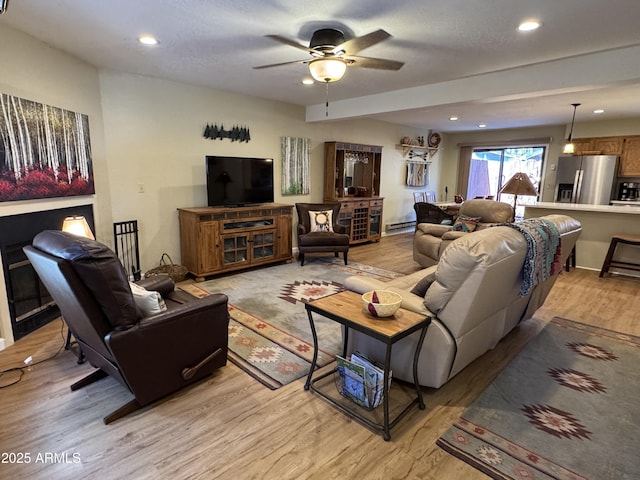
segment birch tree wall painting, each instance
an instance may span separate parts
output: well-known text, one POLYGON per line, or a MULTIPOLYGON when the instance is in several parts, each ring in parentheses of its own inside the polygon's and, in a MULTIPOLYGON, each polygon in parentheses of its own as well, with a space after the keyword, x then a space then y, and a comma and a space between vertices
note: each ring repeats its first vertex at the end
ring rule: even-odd
POLYGON ((310 150, 310 139, 305 138, 285 137, 281 137, 282 175, 282 195, 305 195, 310 193, 310 168, 309 164, 310 150))
POLYGON ((0 201, 9 201, 83 195, 89 195, 95 193, 94 187, 88 119, 87 115, 0 93, 0 201))

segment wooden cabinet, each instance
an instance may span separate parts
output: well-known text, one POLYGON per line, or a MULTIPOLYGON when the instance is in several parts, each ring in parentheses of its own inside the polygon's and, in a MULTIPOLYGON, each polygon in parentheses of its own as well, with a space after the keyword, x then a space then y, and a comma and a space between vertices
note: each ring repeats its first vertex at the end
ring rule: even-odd
POLYGON ((382 146, 367 145, 339 142, 325 142, 325 151, 324 202, 341 202, 341 207, 338 222, 349 229, 350 239, 350 244, 354 244, 372 241, 378 241, 381 237, 383 198, 379 197, 382 146))
POLYGON ((360 198, 350 199, 344 198, 340 200, 341 206, 339 214, 338 223, 347 227, 350 235, 350 244, 355 244, 380 240, 382 231, 382 220, 383 198, 379 197, 373 197, 371 198, 360 198))
POLYGON ((640 177, 640 135, 636 136, 622 136, 606 137, 578 138, 573 140, 576 155, 593 155, 597 154, 610 155, 619 155, 620 159, 618 176, 623 177, 640 177))
POLYGON ((576 155, 621 155, 623 150, 623 143, 624 137, 616 136, 618 137, 605 137, 583 138, 577 138, 573 140, 576 155))
POLYGON ((206 276, 256 265, 281 261, 288 261, 292 260, 292 206, 279 204, 264 204, 257 206, 227 208, 223 207, 207 207, 178 209, 180 226, 181 261, 199 282, 206 276))
POLYGON ((592 146, 593 140, 592 138, 577 138, 572 140, 572 142, 574 145, 575 155, 583 155, 585 151, 586 153, 593 150, 592 146))
POLYGON ((324 201, 337 201, 346 197, 374 197, 379 195, 380 185, 380 175, 382 146, 367 145, 339 142, 325 142, 325 164, 324 201))
POLYGON ((592 150, 599 154, 606 155, 622 155, 623 149, 624 137, 598 137, 592 139, 592 150))
POLYGON ((624 177, 640 177, 640 136, 624 137, 624 142, 622 154, 620 158, 619 172, 619 176, 624 177))

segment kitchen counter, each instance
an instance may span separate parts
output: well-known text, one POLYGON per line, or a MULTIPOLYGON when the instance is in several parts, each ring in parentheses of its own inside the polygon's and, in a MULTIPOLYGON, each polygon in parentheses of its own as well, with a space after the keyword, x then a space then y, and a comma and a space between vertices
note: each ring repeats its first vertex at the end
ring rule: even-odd
MULTIPOLYGON (((640 202, 624 202, 624 205, 615 204, 613 205, 601 205, 579 204, 555 202, 538 202, 535 204, 525 206, 525 217, 530 218, 535 215, 528 215, 527 217, 526 211, 539 209, 550 210, 560 210, 566 212, 593 212, 610 213, 633 214, 640 214, 640 209, 632 208, 635 206, 640 206, 640 202)), ((571 215, 570 213, 566 213, 567 215, 571 215)))
POLYGON ((640 207, 640 200, 628 201, 620 201, 612 200, 611 203, 612 205, 619 206, 636 207, 640 207))
MULTIPOLYGON (((576 244, 576 262, 578 267, 596 270, 600 270, 609 247, 612 235, 616 233, 627 233, 640 235, 640 209, 632 205, 594 205, 551 202, 539 202, 532 205, 526 205, 524 217, 529 218, 538 217, 551 214, 562 214, 570 216, 581 222, 582 226, 582 232, 576 244)), ((616 259, 637 262, 640 257, 640 248, 627 245, 619 245, 616 254, 616 259)))

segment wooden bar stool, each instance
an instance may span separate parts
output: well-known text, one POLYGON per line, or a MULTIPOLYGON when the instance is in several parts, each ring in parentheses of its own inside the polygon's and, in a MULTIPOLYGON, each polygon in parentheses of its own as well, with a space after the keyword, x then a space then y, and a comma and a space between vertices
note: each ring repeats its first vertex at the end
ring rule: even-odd
POLYGON ((610 267, 622 268, 636 271, 640 271, 640 263, 636 263, 617 261, 613 260, 616 248, 618 244, 625 244, 637 246, 640 246, 640 235, 621 233, 613 234, 607 254, 600 272, 599 277, 603 277, 608 272, 610 267))

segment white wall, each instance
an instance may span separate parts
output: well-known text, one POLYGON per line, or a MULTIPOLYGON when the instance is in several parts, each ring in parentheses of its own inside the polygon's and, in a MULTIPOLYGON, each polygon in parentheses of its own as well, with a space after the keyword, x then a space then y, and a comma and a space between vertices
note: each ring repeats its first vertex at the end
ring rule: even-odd
POLYGON ((204 159, 206 155, 253 156, 275 158, 275 201, 290 204, 300 201, 323 201, 324 141, 334 141, 383 145, 381 181, 381 195, 385 197, 383 224, 414 219, 412 191, 404 186, 406 169, 401 152, 395 146, 403 135, 416 136, 421 132, 380 122, 364 120, 323 123, 305 123, 303 107, 157 79, 115 72, 101 72, 100 78, 112 204, 113 221, 139 220, 142 270, 154 267, 166 250, 175 262, 180 262, 180 253, 177 207, 206 206, 206 192, 204 159), (280 140, 282 136, 306 137, 311 139, 311 194, 307 196, 281 196, 281 167, 280 140), (235 125, 248 126, 252 140, 247 143, 232 142, 227 139, 209 140, 202 137, 206 123, 221 125, 228 129, 235 125), (139 193, 140 183, 145 193, 139 193))

